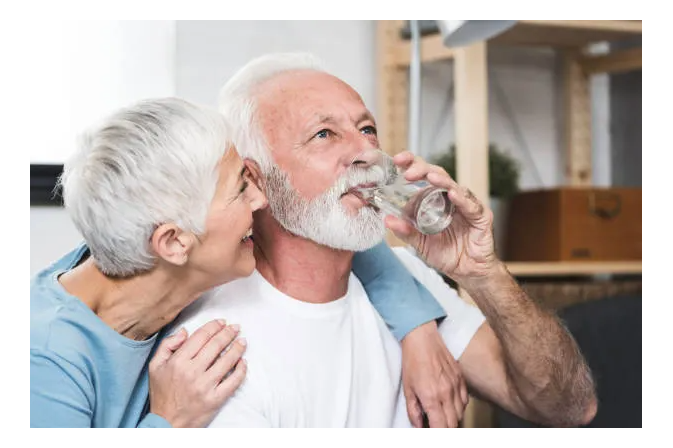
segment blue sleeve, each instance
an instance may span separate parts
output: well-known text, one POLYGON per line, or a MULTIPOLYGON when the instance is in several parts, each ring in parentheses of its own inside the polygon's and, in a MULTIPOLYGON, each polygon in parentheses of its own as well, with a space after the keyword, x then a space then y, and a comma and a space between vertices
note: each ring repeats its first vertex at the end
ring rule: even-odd
POLYGON ((92 427, 92 407, 86 387, 87 381, 80 378, 77 371, 65 365, 60 364, 55 360, 41 353, 31 350, 30 379, 30 426, 54 428, 63 427, 92 427))
POLYGON ((172 428, 171 424, 166 420, 158 415, 157 414, 149 413, 141 420, 137 427, 140 428, 172 428))
POLYGON ((388 326, 395 337, 400 341, 411 331, 417 327, 432 320, 446 318, 446 313, 444 309, 424 286, 415 279, 384 241, 368 251, 356 253, 353 262, 352 268, 355 275, 359 278, 365 289, 371 302, 388 326))

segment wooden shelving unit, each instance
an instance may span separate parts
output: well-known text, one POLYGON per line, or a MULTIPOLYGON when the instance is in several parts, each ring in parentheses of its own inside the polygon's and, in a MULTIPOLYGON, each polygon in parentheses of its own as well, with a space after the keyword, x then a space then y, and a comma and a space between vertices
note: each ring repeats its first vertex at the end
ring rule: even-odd
MULTIPOLYGON (((421 61, 426 62, 449 59, 454 60, 457 173, 458 182, 468 187, 480 198, 488 197, 488 113, 487 50, 492 45, 542 46, 553 47, 564 54, 563 82, 565 95, 565 162, 566 184, 572 186, 589 186, 592 178, 591 155, 591 119, 589 81, 592 74, 640 69, 642 65, 642 48, 636 48, 614 52, 604 55, 588 55, 586 46, 597 42, 622 40, 642 36, 642 21, 559 20, 555 21, 529 21, 520 21, 513 28, 490 40, 459 48, 448 48, 443 45, 440 34, 423 36, 421 43, 421 61)), ((411 51, 410 42, 401 36, 405 21, 379 21, 377 25, 379 138, 385 151, 395 154, 404 150, 407 140, 408 72, 411 51)), ((549 275, 609 273, 634 273, 642 271, 639 263, 512 263, 511 272, 515 275, 549 275)))
POLYGON ((515 276, 524 276, 528 277, 539 276, 594 275, 603 274, 642 274, 642 261, 621 261, 609 262, 605 262, 510 262, 506 263, 508 269, 511 274, 515 276))
MULTIPOLYGON (((591 118, 589 80, 592 75, 599 73, 610 73, 642 69, 642 50, 638 48, 614 52, 603 55, 591 55, 586 51, 589 44, 607 41, 611 42, 642 37, 642 21, 568 20, 538 21, 520 21, 512 28, 487 42, 479 42, 462 48, 446 48, 439 34, 422 36, 421 45, 421 61, 426 62, 450 59, 454 60, 455 112, 457 182, 468 187, 480 198, 488 198, 488 145, 489 141, 488 112, 487 52, 489 47, 496 45, 536 46, 552 47, 563 53, 563 74, 565 138, 565 170, 566 184, 570 186, 590 186, 592 177, 591 154, 591 118)), ((379 139, 382 147, 392 155, 404 150, 407 143, 408 73, 411 51, 410 42, 401 36, 405 21, 379 21, 377 25, 378 109, 379 139)), ((630 261, 614 262, 508 262, 508 268, 514 276, 554 276, 608 274, 642 274, 642 263, 630 261)), ((463 423, 467 427, 490 426, 491 414, 485 403, 473 398, 463 423)), ((391 237, 391 245, 397 241, 391 237)))

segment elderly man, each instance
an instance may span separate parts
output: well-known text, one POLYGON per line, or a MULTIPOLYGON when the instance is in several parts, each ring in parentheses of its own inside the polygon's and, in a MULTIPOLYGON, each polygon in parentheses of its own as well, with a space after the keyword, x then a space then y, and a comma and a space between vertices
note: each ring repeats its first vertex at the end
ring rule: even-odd
MULTIPOLYGON (((375 121, 357 93, 347 84, 326 72, 310 55, 284 54, 264 56, 246 65, 222 88, 219 109, 235 127, 235 142, 258 184, 267 194, 270 208, 256 212, 253 232, 257 269, 251 277, 224 285, 182 315, 182 324, 190 331, 220 313, 240 323, 248 344, 249 373, 244 384, 219 412, 210 426, 222 427, 243 426, 304 427, 410 426, 401 385, 402 365, 400 346, 370 304, 359 280, 350 274, 354 251, 362 251, 380 242, 385 233, 384 219, 350 192, 353 187, 374 179, 358 157, 365 150, 378 148, 375 121)), ((577 426, 591 421, 597 407, 591 375, 573 339, 554 317, 540 310, 524 293, 493 253, 492 214, 468 191, 458 186, 444 171, 404 152, 394 159, 409 180, 424 179, 447 190, 458 211, 453 223, 441 235, 423 236, 401 220, 386 216, 385 225, 415 248, 421 259, 398 247, 394 252, 412 273, 445 306, 447 316, 429 343, 448 348, 458 362, 469 388, 475 393, 526 419, 553 426, 577 426), (479 308, 467 304, 426 264, 457 281, 473 298, 479 308)), ((408 412, 413 421, 419 409, 408 412)))

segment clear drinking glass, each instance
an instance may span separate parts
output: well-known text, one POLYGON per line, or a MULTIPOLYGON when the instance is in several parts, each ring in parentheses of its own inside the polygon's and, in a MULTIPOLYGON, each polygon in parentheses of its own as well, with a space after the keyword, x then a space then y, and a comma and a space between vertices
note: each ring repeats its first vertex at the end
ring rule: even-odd
POLYGON ((448 198, 448 191, 437 187, 425 181, 410 182, 405 179, 402 171, 394 164, 392 157, 379 150, 367 150, 354 159, 354 164, 366 168, 381 170, 382 174, 381 178, 385 180, 375 185, 356 188, 355 192, 361 196, 365 201, 385 214, 389 214, 405 220, 414 226, 420 232, 429 235, 439 233, 449 226, 453 218, 454 206, 448 198))

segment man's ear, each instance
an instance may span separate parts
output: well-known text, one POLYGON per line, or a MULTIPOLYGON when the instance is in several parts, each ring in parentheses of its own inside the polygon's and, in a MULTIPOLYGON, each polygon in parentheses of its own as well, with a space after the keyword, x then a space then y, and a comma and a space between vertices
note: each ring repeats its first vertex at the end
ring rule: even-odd
POLYGON ((259 166, 257 162, 251 159, 245 159, 244 164, 250 173, 250 177, 257 187, 261 192, 266 192, 265 185, 265 179, 259 166))
POLYGON ((195 243, 196 239, 192 233, 184 231, 176 225, 172 223, 167 223, 159 226, 153 233, 151 239, 151 244, 154 251, 158 257, 173 265, 182 266, 187 263, 190 253, 195 243))

